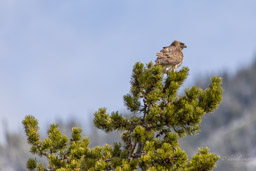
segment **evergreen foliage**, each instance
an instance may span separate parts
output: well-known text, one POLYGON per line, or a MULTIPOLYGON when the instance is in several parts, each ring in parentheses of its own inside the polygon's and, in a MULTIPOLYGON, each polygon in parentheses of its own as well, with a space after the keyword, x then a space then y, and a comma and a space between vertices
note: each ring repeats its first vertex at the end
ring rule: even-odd
MULTIPOLYGON (((223 91, 221 87, 222 79, 214 76, 208 88, 204 90, 195 86, 189 89, 186 89, 184 95, 178 97, 177 93, 180 87, 188 76, 189 68, 183 67, 179 72, 169 72, 167 75, 163 74, 161 66, 150 63, 146 65, 140 63, 136 63, 133 70, 130 93, 124 96, 124 102, 128 110, 134 113, 131 118, 127 118, 118 112, 107 113, 107 108, 100 108, 94 115, 94 123, 96 127, 105 131, 110 132, 116 130, 122 132, 122 136, 123 143, 115 143, 113 147, 109 145, 99 146, 92 148, 89 147, 89 139, 81 136, 82 129, 78 128, 72 128, 72 138, 69 140, 67 136, 62 134, 56 124, 51 125, 46 139, 40 141, 39 129, 37 120, 32 116, 27 116, 23 122, 28 141, 31 145, 31 152, 40 156, 47 156, 49 163, 48 170, 118 170, 136 170, 139 168, 152 171, 157 170, 212 170, 220 156, 210 153, 208 148, 200 148, 190 161, 187 154, 180 147, 178 142, 179 138, 189 135, 196 134, 200 129, 201 118, 207 113, 211 113, 217 108, 221 101, 223 91)), ((45 168, 42 163, 38 163, 35 159, 29 159, 26 167, 30 170, 44 170, 45 168)))

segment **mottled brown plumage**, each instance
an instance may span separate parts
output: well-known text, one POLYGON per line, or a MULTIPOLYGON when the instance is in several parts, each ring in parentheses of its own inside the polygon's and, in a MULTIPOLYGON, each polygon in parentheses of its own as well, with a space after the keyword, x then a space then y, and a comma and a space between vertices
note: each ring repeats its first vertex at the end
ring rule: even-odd
POLYGON ((170 46, 164 47, 163 48, 161 51, 156 54, 157 58, 155 62, 156 62, 156 65, 162 65, 163 71, 166 73, 170 71, 174 71, 182 64, 183 60, 183 54, 182 49, 188 47, 183 43, 178 41, 174 41, 170 46))

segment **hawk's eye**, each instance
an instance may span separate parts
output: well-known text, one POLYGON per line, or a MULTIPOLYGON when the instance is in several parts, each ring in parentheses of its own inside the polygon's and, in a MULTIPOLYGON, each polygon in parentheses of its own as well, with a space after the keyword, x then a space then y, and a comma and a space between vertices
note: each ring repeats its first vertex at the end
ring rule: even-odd
POLYGON ((184 43, 180 43, 181 46, 184 46, 184 43))

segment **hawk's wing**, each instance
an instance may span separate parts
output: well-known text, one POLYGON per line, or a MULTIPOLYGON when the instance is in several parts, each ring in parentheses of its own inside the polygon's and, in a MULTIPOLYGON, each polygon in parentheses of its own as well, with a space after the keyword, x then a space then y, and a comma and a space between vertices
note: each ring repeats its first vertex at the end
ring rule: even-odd
POLYGON ((183 54, 181 50, 181 49, 174 46, 170 46, 168 47, 164 47, 161 51, 156 54, 157 55, 156 64, 165 65, 176 65, 180 63, 180 61, 181 63, 183 58, 183 54))

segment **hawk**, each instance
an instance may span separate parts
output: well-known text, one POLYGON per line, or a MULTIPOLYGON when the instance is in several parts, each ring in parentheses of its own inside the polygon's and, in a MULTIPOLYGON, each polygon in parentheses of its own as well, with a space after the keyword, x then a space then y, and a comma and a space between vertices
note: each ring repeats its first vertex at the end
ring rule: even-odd
POLYGON ((182 53, 183 48, 187 48, 187 46, 183 43, 175 40, 170 46, 164 47, 163 48, 161 51, 156 54, 157 58, 155 61, 156 65, 162 65, 163 71, 164 73, 168 73, 170 71, 174 71, 182 64, 183 60, 183 51, 182 53))

